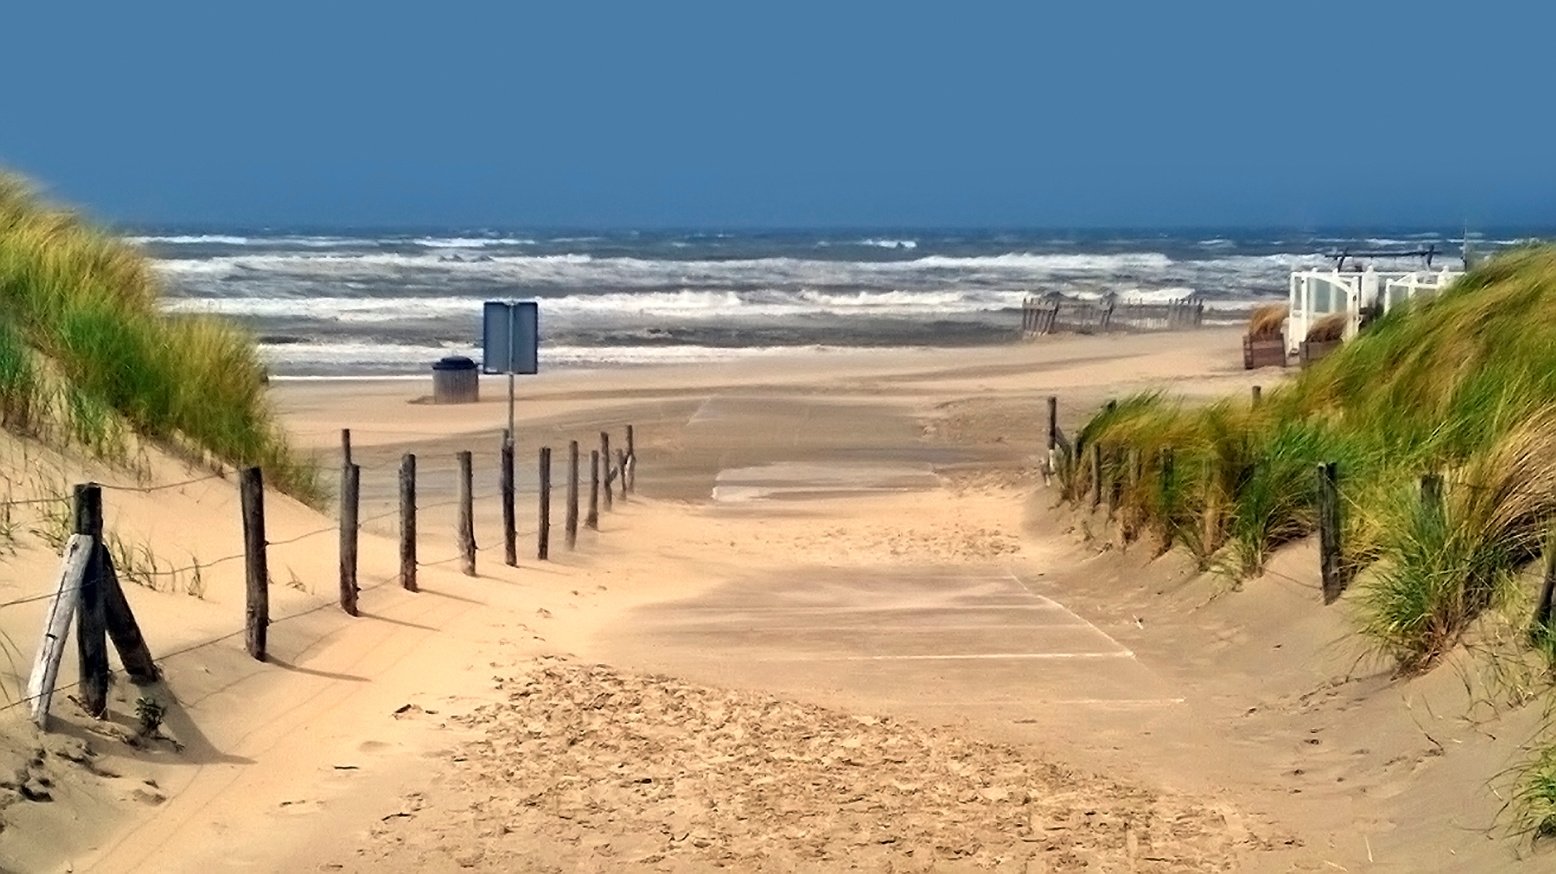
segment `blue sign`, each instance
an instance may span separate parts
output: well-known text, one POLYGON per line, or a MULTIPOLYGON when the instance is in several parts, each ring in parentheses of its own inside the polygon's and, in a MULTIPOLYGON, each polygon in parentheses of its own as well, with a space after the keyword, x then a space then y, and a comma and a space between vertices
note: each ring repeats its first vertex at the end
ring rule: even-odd
POLYGON ((490 374, 513 374, 532 375, 538 373, 538 303, 534 301, 519 301, 513 302, 487 301, 483 309, 483 372, 490 374))

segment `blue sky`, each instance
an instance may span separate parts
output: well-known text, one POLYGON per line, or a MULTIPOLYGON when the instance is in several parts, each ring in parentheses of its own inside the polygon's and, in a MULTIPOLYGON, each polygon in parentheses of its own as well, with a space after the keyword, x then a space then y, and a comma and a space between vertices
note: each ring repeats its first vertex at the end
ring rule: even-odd
POLYGON ((113 221, 163 223, 628 227, 1330 225, 1556 224, 1556 64, 1549 59, 1556 4, 1397 2, 833 2, 317 2, 147 3, 26 3, 7 8, 0 71, 0 163, 35 177, 56 195, 113 221))

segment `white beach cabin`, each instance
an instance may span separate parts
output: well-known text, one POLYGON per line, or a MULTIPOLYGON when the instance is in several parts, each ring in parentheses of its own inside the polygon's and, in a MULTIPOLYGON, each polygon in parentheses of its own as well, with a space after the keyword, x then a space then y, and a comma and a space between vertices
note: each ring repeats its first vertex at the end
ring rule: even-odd
POLYGON ((1287 354, 1295 354, 1314 323, 1333 313, 1345 313, 1347 317, 1344 339, 1351 340, 1360 333, 1363 311, 1378 305, 1384 312, 1418 297, 1428 298, 1435 295, 1463 275, 1462 271, 1441 270, 1437 271, 1379 272, 1370 267, 1360 271, 1343 271, 1335 269, 1295 271, 1290 275, 1289 298, 1289 318, 1286 334, 1287 354))

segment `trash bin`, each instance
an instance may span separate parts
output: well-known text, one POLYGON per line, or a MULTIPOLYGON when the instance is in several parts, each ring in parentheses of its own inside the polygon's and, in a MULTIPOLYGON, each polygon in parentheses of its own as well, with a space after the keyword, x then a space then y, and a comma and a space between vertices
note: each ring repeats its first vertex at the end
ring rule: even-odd
POLYGON ((465 356, 447 356, 432 365, 434 386, 433 399, 434 404, 449 404, 476 403, 479 399, 479 369, 474 361, 465 356))

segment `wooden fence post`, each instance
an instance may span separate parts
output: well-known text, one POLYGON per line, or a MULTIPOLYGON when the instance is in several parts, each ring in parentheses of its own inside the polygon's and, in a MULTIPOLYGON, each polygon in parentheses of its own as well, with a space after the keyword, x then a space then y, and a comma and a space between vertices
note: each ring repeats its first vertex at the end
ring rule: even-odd
MULTIPOLYGON (((1537 602, 1530 631, 1531 637, 1537 641, 1548 636, 1551 632, 1550 621, 1553 609, 1553 601, 1556 601, 1556 551, 1547 546, 1542 557, 1544 577, 1541 592, 1537 602)), ((1549 545, 1551 538, 1547 537, 1547 542, 1549 545)))
POLYGON ((353 463, 353 456, 351 440, 351 432, 349 428, 342 428, 341 433, 342 457, 342 464, 343 468, 349 466, 353 463))
POLYGON ((1158 467, 1159 465, 1158 500, 1164 511, 1162 519, 1164 535, 1163 550, 1169 549, 1175 539, 1175 528, 1171 515, 1171 505, 1169 500, 1175 487, 1174 480, 1174 449, 1170 446, 1164 446, 1159 450, 1158 467))
POLYGON ((635 479, 636 463, 634 429, 634 425, 628 424, 626 428, 626 442, 627 446, 626 453, 627 462, 625 466, 626 480, 625 478, 624 492, 635 492, 635 479))
POLYGON ((610 440, 608 432, 601 431, 600 435, 601 445, 600 456, 602 467, 604 507, 607 512, 613 508, 613 501, 612 486, 615 475, 611 466, 610 440))
POLYGON ((1123 482, 1120 476, 1119 465, 1120 459, 1118 450, 1114 449, 1104 453, 1109 469, 1105 470, 1105 498, 1109 519, 1113 516, 1118 508, 1122 495, 1123 482))
POLYGON ((246 563, 246 645, 249 655, 259 661, 267 661, 267 633, 269 617, 267 541, 265 530, 262 471, 257 466, 243 469, 240 475, 240 496, 242 509, 246 563))
POLYGON ((400 551, 400 581, 403 588, 413 592, 418 591, 417 568, 417 518, 416 495, 416 455, 407 452, 402 458, 399 474, 400 551))
POLYGON ((1222 504, 1223 497, 1218 488, 1218 471, 1216 459, 1207 456, 1204 461, 1204 481, 1206 485, 1205 509, 1203 513, 1200 539, 1201 553, 1201 567, 1206 568, 1211 557, 1223 541, 1223 527, 1225 508, 1222 504))
POLYGON ((1420 479, 1420 495, 1424 507, 1440 518, 1445 512, 1443 489, 1443 477, 1437 473, 1428 473, 1422 475, 1420 479))
POLYGON ((620 492, 620 496, 623 501, 627 501, 627 476, 628 458, 627 453, 619 448, 616 452, 618 461, 617 468, 617 473, 619 481, 620 492))
POLYGON ((505 564, 511 567, 517 567, 517 544, 515 496, 515 448, 511 435, 505 435, 501 449, 500 468, 500 493, 502 521, 504 536, 505 564))
POLYGON ((1317 464, 1318 490, 1318 516, 1320 540, 1320 555, 1323 602, 1329 604, 1336 600, 1344 590, 1344 581, 1341 576, 1340 564, 1341 546, 1340 518, 1337 482, 1337 466, 1333 461, 1317 464))
POLYGON ((600 456, 598 450, 592 450, 590 465, 590 488, 589 503, 585 525, 592 530, 598 530, 599 526, 600 465, 600 456))
POLYGON ((1048 396, 1047 401, 1048 416, 1047 447, 1051 454, 1058 447, 1058 423, 1057 406, 1058 400, 1056 396, 1048 396))
POLYGON ((74 492, 74 533, 92 538, 94 546, 80 585, 78 605, 77 637, 81 703, 87 714, 95 718, 103 718, 107 713, 108 663, 103 577, 101 554, 103 520, 101 490, 96 483, 76 485, 74 492))
POLYGON ((1102 488, 1103 476, 1102 472, 1103 454, 1100 442, 1092 444, 1091 449, 1092 473, 1091 480, 1091 505, 1094 510, 1102 504, 1102 488))
MULTIPOLYGON (((1547 530, 1542 552, 1543 581, 1532 619, 1530 634, 1531 640, 1537 643, 1548 639, 1552 630, 1550 625, 1553 608, 1553 601, 1556 601, 1556 531, 1547 530)), ((1423 477, 1423 491, 1426 482, 1423 477)))
POLYGON ((539 451, 539 520, 537 539, 537 559, 544 561, 549 559, 551 475, 551 447, 542 447, 539 451))
POLYGON ((88 572, 96 544, 89 536, 73 535, 66 543, 54 594, 45 613, 43 632, 25 692, 33 721, 41 729, 46 729, 48 714, 71 624, 75 614, 82 580, 88 572))
POLYGON ((339 596, 341 609, 350 616, 358 616, 358 559, 360 476, 360 466, 353 463, 347 463, 343 470, 340 500, 339 596))
POLYGON ((1262 401, 1262 387, 1258 385, 1251 386, 1251 406, 1254 408, 1258 408, 1262 401))
POLYGON ((476 576, 476 542, 474 533, 473 510, 473 457, 470 450, 458 452, 458 522, 457 535, 462 561, 462 571, 466 576, 476 576))
POLYGON ((1130 447, 1127 451, 1127 485, 1132 490, 1138 487, 1143 476, 1143 460, 1141 451, 1136 447, 1130 447))
POLYGON ((120 655, 121 661, 131 681, 139 685, 155 682, 160 675, 120 584, 111 555, 104 544, 98 543, 97 558, 102 563, 106 627, 109 637, 120 655))
POLYGON ((565 523, 565 535, 567 548, 572 551, 576 546, 577 533, 579 518, 579 477, 580 450, 578 441, 574 440, 569 442, 568 462, 567 501, 565 523))

